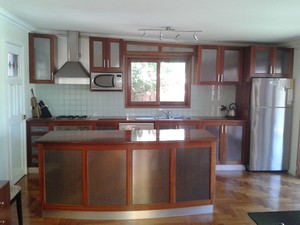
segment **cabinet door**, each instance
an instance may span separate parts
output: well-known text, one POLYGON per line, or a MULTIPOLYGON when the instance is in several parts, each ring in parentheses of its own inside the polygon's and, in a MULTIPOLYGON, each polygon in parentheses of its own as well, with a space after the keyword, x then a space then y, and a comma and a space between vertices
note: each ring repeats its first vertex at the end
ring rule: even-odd
POLYGON ((44 152, 44 161, 45 169, 44 167, 45 185, 45 198, 47 204, 54 204, 77 205, 83 205, 83 189, 82 158, 82 154, 81 150, 62 150, 46 149, 44 152))
POLYGON ((104 46, 105 44, 105 39, 100 38, 94 39, 95 38, 90 38, 90 65, 91 71, 95 69, 96 68, 105 68, 106 65, 104 65, 106 61, 105 56, 104 46))
POLYGON ((90 37, 90 68, 91 72, 122 72, 122 64, 121 55, 122 45, 121 47, 122 40, 118 39, 110 39, 95 37, 90 37))
POLYGON ((201 59, 199 63, 200 71, 200 83, 212 82, 216 82, 218 78, 217 77, 217 69, 218 51, 217 47, 201 47, 201 48, 200 52, 197 53, 201 55, 199 56, 201 59))
POLYGON ((120 55, 121 57, 120 46, 120 41, 118 40, 111 40, 109 41, 108 42, 109 54, 107 58, 108 58, 107 67, 114 69, 119 69, 121 66, 121 62, 120 55))
POLYGON ((220 164, 221 158, 220 146, 221 134, 221 128, 223 128, 219 125, 205 125, 205 130, 209 131, 211 133, 215 136, 216 136, 216 163, 219 164, 220 164))
POLYGON ((211 186, 210 181, 210 177, 211 171, 210 164, 211 160, 209 148, 177 148, 176 151, 176 202, 196 201, 203 200, 208 200, 211 198, 210 193, 211 186))
POLYGON ((283 77, 292 77, 293 69, 293 49, 287 48, 276 48, 275 51, 275 56, 274 58, 275 62, 273 67, 274 69, 273 73, 277 75, 281 75, 283 77))
POLYGON ((223 55, 224 59, 222 60, 223 62, 223 66, 222 73, 221 82, 239 82, 240 80, 242 69, 242 49, 240 48, 224 48, 223 55))
POLYGON ((53 75, 56 70, 57 63, 56 46, 56 36, 52 35, 38 34, 29 33, 29 56, 30 64, 29 62, 30 78, 30 83, 54 83, 53 75))
POLYGON ((89 150, 87 155, 88 161, 88 197, 90 206, 126 205, 126 150, 89 150))
POLYGON ((254 63, 252 70, 252 74, 254 74, 257 76, 265 76, 271 74, 272 66, 271 62, 272 54, 271 56, 272 50, 270 47, 258 46, 254 46, 252 52, 253 52, 252 56, 253 58, 252 59, 254 63))
POLYGON ((233 164, 242 163, 242 151, 243 145, 242 147, 243 141, 243 126, 239 125, 240 126, 229 126, 229 125, 225 127, 226 131, 225 131, 227 136, 226 147, 226 164, 233 164))
POLYGON ((133 204, 151 204, 170 203, 170 180, 165 178, 170 176, 170 151, 166 149, 161 149, 157 150, 151 149, 147 149, 145 150, 133 150, 132 165, 132 200, 133 204))
POLYGON ((96 129, 99 130, 118 130, 118 123, 116 122, 100 122, 102 123, 97 123, 96 125, 96 129))

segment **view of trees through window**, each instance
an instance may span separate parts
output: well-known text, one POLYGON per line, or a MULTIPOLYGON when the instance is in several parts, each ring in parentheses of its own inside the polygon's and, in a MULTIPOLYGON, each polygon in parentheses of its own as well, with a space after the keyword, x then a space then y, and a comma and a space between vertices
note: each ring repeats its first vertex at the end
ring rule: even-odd
POLYGON ((142 61, 142 60, 137 62, 135 61, 130 62, 130 66, 131 94, 131 102, 141 102, 154 103, 159 104, 163 102, 184 102, 187 89, 186 86, 187 78, 186 61, 162 61, 164 60, 142 61))

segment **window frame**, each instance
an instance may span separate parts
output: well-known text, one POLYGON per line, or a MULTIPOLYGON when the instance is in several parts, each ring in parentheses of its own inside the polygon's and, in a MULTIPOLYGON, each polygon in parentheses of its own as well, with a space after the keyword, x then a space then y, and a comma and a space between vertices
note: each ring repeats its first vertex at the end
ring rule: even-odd
POLYGON ((150 55, 144 56, 139 55, 135 56, 125 56, 125 66, 126 76, 125 86, 124 91, 125 89, 125 108, 144 108, 142 107, 150 108, 161 108, 165 107, 172 108, 189 108, 191 103, 191 89, 192 67, 192 61, 193 57, 191 55, 179 56, 148 56, 150 55), (131 101, 131 62, 154 62, 158 63, 157 72, 157 85, 156 83, 158 89, 156 93, 158 97, 156 101, 151 102, 147 102, 131 101), (169 102, 165 101, 161 102, 160 99, 160 72, 159 74, 160 68, 160 62, 186 62, 186 75, 185 92, 184 101, 180 102, 169 102))

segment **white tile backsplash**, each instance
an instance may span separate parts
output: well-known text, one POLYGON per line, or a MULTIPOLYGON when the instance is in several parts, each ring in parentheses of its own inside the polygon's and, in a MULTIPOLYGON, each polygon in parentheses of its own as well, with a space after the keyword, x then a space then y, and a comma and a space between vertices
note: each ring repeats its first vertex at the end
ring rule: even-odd
MULTIPOLYGON (((95 116, 123 116, 146 115, 160 115, 158 109, 144 108, 125 108, 125 101, 124 92, 91 92, 89 89, 89 85, 81 85, 45 84, 36 84, 35 93, 38 100, 43 100, 48 107, 53 116, 73 114, 95 116)), ((231 85, 204 85, 198 86, 192 85, 191 104, 191 108, 171 108, 165 110, 170 110, 172 115, 207 116, 222 116, 222 112, 220 111, 220 107, 222 104, 228 106, 230 103, 235 102, 235 86, 231 85)), ((30 104, 30 98, 28 98, 28 104, 30 104)))

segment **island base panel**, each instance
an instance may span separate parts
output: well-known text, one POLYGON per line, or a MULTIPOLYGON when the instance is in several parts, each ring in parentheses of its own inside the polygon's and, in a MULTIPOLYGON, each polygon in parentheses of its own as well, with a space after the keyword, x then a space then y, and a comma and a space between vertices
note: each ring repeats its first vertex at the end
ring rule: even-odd
POLYGON ((213 205, 207 205, 203 206, 188 207, 170 209, 150 210, 129 211, 99 212, 74 211, 54 210, 43 210, 43 217, 60 218, 78 219, 95 220, 122 220, 141 219, 162 218, 171 217, 184 216, 204 214, 209 214, 213 215, 213 205))

